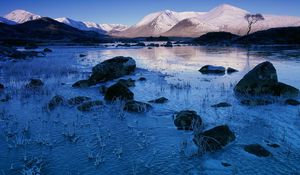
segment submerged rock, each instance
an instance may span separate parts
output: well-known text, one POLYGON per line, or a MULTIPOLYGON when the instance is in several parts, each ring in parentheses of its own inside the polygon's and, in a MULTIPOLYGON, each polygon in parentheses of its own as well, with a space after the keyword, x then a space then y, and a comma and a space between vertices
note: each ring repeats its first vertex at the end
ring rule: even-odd
POLYGON ((78 96, 76 97, 75 97, 68 99, 67 103, 70 105, 72 105, 72 106, 81 104, 86 101, 91 100, 91 98, 89 97, 82 96, 78 96))
POLYGON ((162 46, 167 47, 173 47, 173 45, 171 41, 167 41, 167 43, 162 45, 162 46))
POLYGON ((38 88, 43 86, 45 84, 41 81, 43 80, 37 79, 30 79, 30 81, 26 86, 26 88, 38 88))
POLYGON ((227 73, 230 74, 236 72, 237 72, 239 71, 233 68, 229 67, 227 69, 227 73))
POLYGON ((261 157, 267 157, 273 155, 270 152, 260 145, 258 144, 249 144, 251 145, 246 145, 244 148, 245 151, 256 156, 261 157))
POLYGON ((134 80, 130 78, 126 80, 125 79, 121 79, 117 82, 121 83, 127 87, 131 87, 135 86, 135 80, 134 80))
POLYGON ((0 83, 0 91, 3 90, 5 89, 3 88, 5 88, 3 84, 0 83))
POLYGON ((134 98, 134 94, 129 90, 127 86, 126 86, 122 83, 119 82, 113 85, 108 88, 107 89, 105 93, 105 100, 109 100, 110 101, 119 99, 122 100, 133 100, 134 98))
POLYGON ((57 95, 55 96, 51 99, 47 105, 47 109, 51 111, 52 110, 53 110, 59 106, 63 105, 65 101, 64 97, 60 96, 61 95, 57 95))
POLYGON ((212 107, 218 108, 223 107, 231 107, 232 105, 226 102, 223 102, 213 105, 210 106, 212 107))
POLYGON ((95 84, 115 79, 125 75, 127 75, 131 73, 135 70, 136 66, 135 60, 130 57, 127 57, 119 56, 105 61, 93 67, 92 71, 92 75, 90 76, 89 81, 91 84, 95 84))
POLYGON ((300 105, 300 102, 294 99, 287 99, 285 102, 285 104, 289 105, 296 106, 300 105))
POLYGON ((202 67, 199 71, 203 74, 225 74, 225 70, 227 70, 222 66, 216 66, 210 65, 206 65, 202 67))
POLYGON ((103 105, 103 102, 101 101, 97 100, 95 101, 91 101, 85 102, 76 108, 80 111, 81 111, 85 112, 93 110, 95 107, 98 107, 103 105))
POLYGON ((193 140, 196 145, 205 152, 207 151, 212 152, 218 150, 222 148, 231 142, 235 140, 235 135, 230 129, 227 125, 222 125, 211 129, 203 132, 204 133, 198 133, 194 135, 194 139, 193 140))
POLYGON ((89 80, 80 80, 76 82, 72 85, 72 87, 77 88, 86 88, 90 86, 91 84, 89 80))
POLYGON ((130 112, 141 113, 148 112, 152 107, 151 105, 146 103, 132 100, 133 101, 129 101, 125 104, 124 109, 126 111, 130 112))
POLYGON ((174 123, 177 128, 177 129, 182 130, 193 130, 194 124, 198 124, 196 125, 199 126, 202 124, 202 120, 200 116, 198 115, 196 111, 188 110, 184 110, 182 111, 181 111, 177 114, 174 117, 174 123))
POLYGON ((238 83, 235 87, 234 90, 237 95, 252 96, 258 96, 267 95, 276 96, 293 97, 298 96, 299 92, 299 90, 291 86, 278 82, 277 74, 276 70, 272 64, 273 63, 271 63, 267 61, 258 65, 245 75, 238 83))
POLYGON ((151 103, 156 103, 160 104, 168 102, 168 99, 164 97, 162 97, 152 100, 148 101, 151 103))
POLYGON ((48 48, 44 48, 43 52, 52 52, 52 50, 48 48))

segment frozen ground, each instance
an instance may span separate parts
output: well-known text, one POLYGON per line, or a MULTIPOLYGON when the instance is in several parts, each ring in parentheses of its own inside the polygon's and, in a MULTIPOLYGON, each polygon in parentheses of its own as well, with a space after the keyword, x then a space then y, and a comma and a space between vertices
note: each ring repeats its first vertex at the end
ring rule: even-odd
POLYGON ((286 106, 280 101, 273 105, 253 107, 241 106, 233 94, 233 87, 242 76, 259 63, 268 60, 272 62, 277 70, 280 81, 300 88, 300 50, 296 48, 284 47, 275 47, 255 48, 248 50, 233 48, 211 48, 186 46, 170 48, 132 48, 126 49, 86 47, 49 47, 54 51, 43 58, 13 62, 0 62, 0 82, 7 87, 1 97, 8 93, 13 98, 7 102, 0 102, 0 174, 25 174, 26 170, 36 165, 37 169, 41 168, 41 174, 54 175, 63 174, 173 174, 300 174, 300 111, 298 107, 286 106), (51 112, 45 112, 42 107, 55 95, 61 95, 67 98, 83 95, 102 100, 103 96, 98 90, 100 85, 86 89, 75 89, 71 87, 74 82, 87 77, 93 66, 104 60, 119 55, 133 57, 137 62, 138 69, 135 74, 127 76, 136 79, 142 76, 148 79, 144 82, 137 81, 136 86, 131 89, 134 93, 137 100, 146 101, 163 96, 169 99, 168 103, 155 105, 152 111, 145 114, 135 114, 123 112, 121 103, 109 104, 95 111, 84 113, 67 106, 61 107, 51 112), (185 109, 191 109, 197 111, 202 118, 206 129, 222 124, 228 124, 235 133, 237 137, 236 141, 217 152, 207 154, 203 156, 193 156, 197 150, 192 141, 192 132, 178 131, 174 126, 172 116, 174 112, 185 109), (236 68, 240 72, 225 76, 202 75, 198 70, 206 64, 210 64, 236 68), (272 152, 273 156, 266 158, 259 158, 244 152, 243 145, 253 143, 259 143, 272 152), (40 91, 30 91, 24 87, 30 78, 41 78, 46 85, 40 91), (231 103, 233 107, 216 109, 209 106, 224 101, 231 103), (267 142, 280 144, 280 148, 272 148, 267 146, 267 142), (231 163, 230 167, 222 167, 222 162, 231 163), (88 55, 84 58, 78 57, 81 53, 88 55))

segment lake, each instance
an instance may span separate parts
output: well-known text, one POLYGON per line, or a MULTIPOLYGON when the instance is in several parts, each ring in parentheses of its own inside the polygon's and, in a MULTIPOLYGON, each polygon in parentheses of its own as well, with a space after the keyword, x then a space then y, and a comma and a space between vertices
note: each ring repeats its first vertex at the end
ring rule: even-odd
POLYGON ((233 91, 235 84, 249 71, 258 64, 265 61, 271 61, 277 70, 279 80, 300 89, 300 48, 283 46, 241 48, 223 47, 203 47, 185 46, 169 48, 159 47, 150 49, 137 47, 126 48, 104 47, 64 46, 48 46, 54 51, 46 56, 27 60, 0 62, 0 82, 4 84, 6 88, 4 92, 0 92, 1 100, 7 94, 12 98, 7 102, 0 102, 0 174, 25 174, 41 167, 41 174, 53 175, 62 174, 115 174, 249 174, 298 174, 300 170, 300 108, 286 105, 280 100, 274 104, 263 106, 245 106, 240 104, 233 91), (170 100, 164 104, 152 104, 153 109, 146 114, 136 114, 123 111, 123 102, 116 102, 112 104, 106 104, 91 112, 79 112, 76 107, 62 106, 50 112, 43 110, 45 106, 53 96, 60 95, 67 99, 77 96, 87 96, 95 100, 103 100, 103 95, 98 91, 101 85, 109 86, 117 81, 112 81, 83 89, 72 88, 73 83, 89 76, 93 66, 105 60, 116 56, 129 56, 136 59, 137 69, 134 74, 123 77, 136 80, 144 76, 147 81, 136 81, 134 87, 130 88, 135 95, 136 100, 145 102, 164 96, 170 100), (200 155, 195 155, 197 148, 193 142, 193 132, 176 130, 173 120, 174 113, 186 109, 195 110, 202 118, 205 130, 226 123, 236 135, 236 140, 217 152, 200 155), (203 75, 198 70, 203 66, 208 64, 234 68, 240 71, 232 74, 218 75, 203 75), (259 143, 272 153, 272 157, 262 158, 256 157, 244 151, 243 145, 259 143), (31 77, 43 80, 45 86, 39 90, 31 90, 24 87, 31 77), (220 102, 227 102, 233 105, 227 108, 214 108, 210 106, 220 102), (268 143, 280 144, 279 148, 268 147, 268 143), (232 166, 226 167, 221 164, 228 163, 232 166), (80 57, 79 54, 86 54, 86 57, 80 57))

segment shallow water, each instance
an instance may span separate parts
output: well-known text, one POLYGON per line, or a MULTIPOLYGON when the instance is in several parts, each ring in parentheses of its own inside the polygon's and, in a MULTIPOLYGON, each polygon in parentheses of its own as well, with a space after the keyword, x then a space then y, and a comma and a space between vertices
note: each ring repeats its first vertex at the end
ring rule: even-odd
MULTIPOLYGON (((300 111, 298 107, 286 106, 281 101, 272 105, 253 107, 242 106, 234 96, 233 87, 244 75, 256 65, 267 60, 272 62, 277 69, 278 77, 280 81, 300 88, 300 49, 289 47, 263 47, 247 49, 235 48, 205 47, 194 47, 188 46, 169 48, 160 47, 151 49, 144 48, 63 47, 50 47, 54 52, 44 57, 21 61, 0 63, 0 81, 7 87, 1 95, 10 94, 13 98, 8 102, 0 103, 0 174, 21 174, 24 170, 24 160, 29 160, 33 157, 41 158, 43 165, 41 170, 42 174, 177 174, 296 174, 300 172, 300 111), (141 101, 147 101, 163 96, 169 99, 169 103, 153 105, 154 109, 146 114, 137 114, 127 113, 122 110, 123 103, 107 104, 103 107, 92 112, 80 112, 74 107, 63 106, 51 112, 44 111, 43 106, 55 95, 62 95, 66 98, 82 95, 91 97, 95 100, 102 100, 103 96, 98 90, 100 85, 86 89, 75 89, 70 86, 76 81, 85 78, 90 74, 92 66, 102 61, 119 55, 132 57, 136 60, 138 69, 134 74, 126 77, 136 79, 142 76, 148 79, 144 82, 137 81, 135 87, 131 88, 135 95, 135 99, 141 101), (176 111, 187 109, 196 110, 204 122, 204 128, 208 129, 221 124, 228 124, 235 133, 237 137, 236 141, 216 153, 208 153, 202 156, 193 156, 198 151, 192 141, 193 136, 192 132, 178 131, 174 126, 172 116, 176 111), (198 70, 206 64, 210 64, 236 68, 239 72, 228 75, 219 76, 213 75, 202 75, 198 70), (259 143, 272 152, 272 157, 264 158, 259 158, 244 152, 243 145, 252 143, 259 143), (45 84, 44 88, 39 91, 30 91, 24 87, 30 78, 41 78, 45 84), (233 107, 215 109, 209 106, 224 101, 231 103, 233 107), (77 139, 74 143, 63 135, 74 134, 77 139), (267 142, 280 144, 280 148, 273 148, 266 146, 267 142), (231 167, 222 167, 221 162, 231 163, 231 167), (83 58, 78 57, 81 52, 88 55, 83 58)), ((113 81, 104 85, 110 85, 113 81)))

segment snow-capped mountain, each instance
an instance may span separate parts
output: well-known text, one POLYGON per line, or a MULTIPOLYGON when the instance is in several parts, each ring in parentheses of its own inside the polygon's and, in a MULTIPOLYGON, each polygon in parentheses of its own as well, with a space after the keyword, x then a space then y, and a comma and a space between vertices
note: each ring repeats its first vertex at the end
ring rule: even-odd
POLYGON ((0 17, 0 23, 3 23, 11 25, 18 24, 15 22, 2 17, 0 17))
MULTIPOLYGON (((71 19, 66 17, 61 17, 63 18, 56 18, 55 20, 81 30, 90 31, 94 31, 103 34, 112 33, 116 33, 124 30, 128 28, 128 26, 120 24, 99 24, 92 22, 84 22, 71 19)), ((41 16, 32 13, 24 10, 14 10, 8 14, 3 17, 0 17, 0 23, 4 23, 13 25, 14 24, 23 23, 28 21, 35 20, 41 18, 41 16)))
POLYGON ((22 23, 33 20, 41 18, 41 16, 37 15, 27 11, 23 10, 15 10, 13 11, 3 17, 11 21, 13 21, 17 23, 22 23))
POLYGON ((78 21, 65 17, 61 17, 63 18, 56 18, 55 20, 57 21, 68 25, 81 30, 89 30, 85 23, 81 22, 82 21, 78 21))
POLYGON ((94 31, 102 34, 111 32, 112 31, 116 31, 118 32, 127 29, 127 26, 119 24, 99 24, 92 22, 83 22, 74 20, 69 18, 64 17, 62 18, 56 18, 55 20, 62 23, 66 24, 78 29, 88 31, 94 31))
POLYGON ((90 30, 94 30, 95 31, 100 30, 106 33, 115 32, 123 31, 124 30, 128 28, 128 26, 120 24, 99 24, 92 22, 84 22, 84 23, 90 30))
POLYGON ((143 18, 140 22, 133 26, 132 26, 125 30, 116 34, 119 36, 132 37, 155 36, 159 35, 169 30, 170 29, 180 21, 185 19, 199 16, 203 14, 204 13, 198 12, 173 12, 175 11, 165 10, 167 11, 163 11, 150 14, 143 18))
MULTIPOLYGON (((223 4, 207 12, 180 12, 166 11, 154 13, 148 15, 135 25, 123 31, 116 34, 117 36, 130 37, 138 37, 159 36, 192 37, 197 37, 201 35, 209 32, 213 32, 224 31, 229 32, 240 35, 244 35, 246 33, 248 24, 244 18, 245 15, 251 12, 229 5, 223 4)), ((265 19, 264 21, 260 21, 253 25, 252 32, 278 27, 299 26, 300 22, 300 17, 281 16, 269 15, 263 15, 265 19)))

